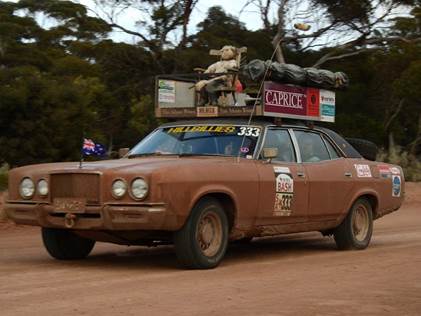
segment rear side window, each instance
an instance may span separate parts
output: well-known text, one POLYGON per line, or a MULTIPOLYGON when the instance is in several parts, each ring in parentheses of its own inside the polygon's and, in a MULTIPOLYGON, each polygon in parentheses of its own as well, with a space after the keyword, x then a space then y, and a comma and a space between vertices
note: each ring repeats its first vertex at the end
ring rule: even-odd
POLYGON ((330 156, 326 146, 321 136, 317 133, 296 130, 294 132, 296 136, 300 151, 301 155, 302 162, 315 162, 327 160, 330 160, 330 156))
POLYGON ((277 148, 278 152, 277 157, 273 159, 274 161, 291 162, 295 162, 296 160, 294 149, 290 136, 287 130, 279 129, 268 129, 265 139, 264 148, 277 148))
POLYGON ((325 138, 327 137, 323 137, 324 140, 329 152, 331 159, 336 159, 340 157, 337 152, 335 148, 333 146, 328 139, 325 138))

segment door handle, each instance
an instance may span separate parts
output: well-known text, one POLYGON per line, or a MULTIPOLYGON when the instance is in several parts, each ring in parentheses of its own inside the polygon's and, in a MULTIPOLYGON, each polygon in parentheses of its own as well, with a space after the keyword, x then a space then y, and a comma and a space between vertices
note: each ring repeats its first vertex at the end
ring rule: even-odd
POLYGON ((345 174, 343 174, 347 177, 352 177, 352 173, 350 172, 345 172, 345 174))
POLYGON ((305 174, 302 172, 297 172, 297 176, 300 177, 305 177, 305 174))

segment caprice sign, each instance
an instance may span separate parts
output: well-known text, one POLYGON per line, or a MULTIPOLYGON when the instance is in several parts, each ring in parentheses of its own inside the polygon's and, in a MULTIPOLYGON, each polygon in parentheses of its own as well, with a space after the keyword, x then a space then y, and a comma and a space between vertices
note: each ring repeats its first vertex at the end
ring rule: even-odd
POLYGON ((280 106, 284 107, 289 108, 303 109, 304 105, 303 102, 306 98, 306 95, 299 93, 288 92, 284 91, 280 91, 268 89, 265 94, 265 104, 273 106, 280 106))
POLYGON ((335 93, 331 91, 321 89, 291 85, 286 85, 268 81, 264 85, 263 101, 264 105, 264 116, 270 116, 283 117, 321 121, 334 122, 335 112, 335 93))

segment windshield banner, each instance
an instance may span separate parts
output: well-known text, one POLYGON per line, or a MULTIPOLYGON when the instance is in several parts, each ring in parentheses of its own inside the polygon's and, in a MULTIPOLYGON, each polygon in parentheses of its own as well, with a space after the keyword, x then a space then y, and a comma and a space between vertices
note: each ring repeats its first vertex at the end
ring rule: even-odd
POLYGON ((231 134, 241 136, 258 137, 260 134, 260 127, 248 126, 235 126, 213 125, 199 125, 195 126, 185 126, 173 127, 166 129, 166 132, 170 134, 187 133, 220 133, 231 134))

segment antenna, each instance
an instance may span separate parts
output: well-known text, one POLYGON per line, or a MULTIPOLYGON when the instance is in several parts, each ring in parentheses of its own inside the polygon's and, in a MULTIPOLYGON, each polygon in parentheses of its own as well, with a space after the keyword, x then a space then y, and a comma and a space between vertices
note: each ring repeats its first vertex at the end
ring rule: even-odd
MULTIPOLYGON (((264 82, 267 76, 270 67, 266 67, 266 69, 263 77, 261 81, 257 96, 256 97, 253 106, 253 108, 250 114, 248 121, 247 126, 251 125, 252 118, 254 113, 263 88, 264 82)), ((278 50, 282 39, 280 39, 277 43, 277 44, 274 50, 270 59, 270 62, 272 62, 275 55, 277 51, 278 50)), ((237 158, 237 162, 239 162, 241 154, 241 149, 244 145, 246 135, 244 135, 238 153, 237 158)))

